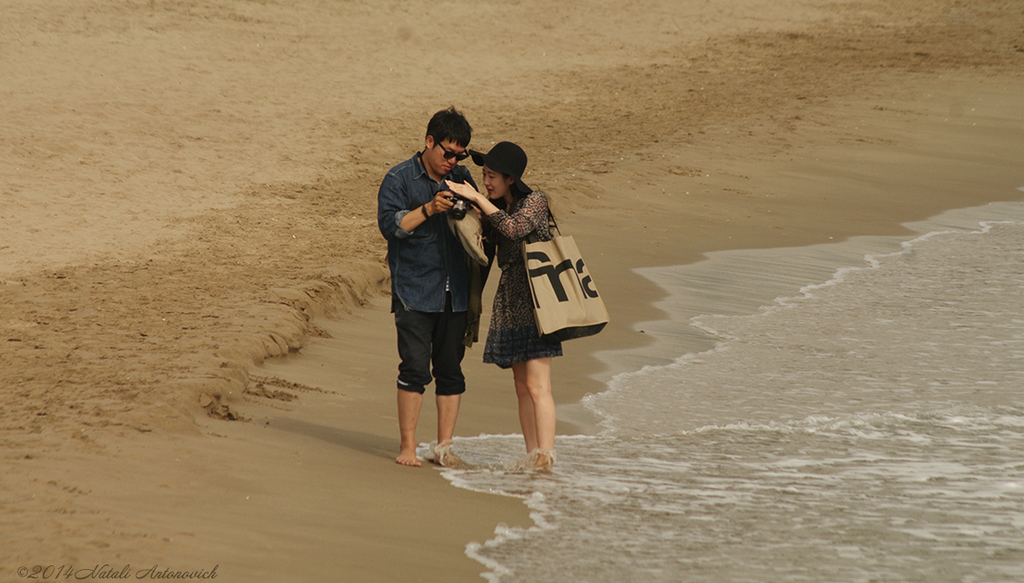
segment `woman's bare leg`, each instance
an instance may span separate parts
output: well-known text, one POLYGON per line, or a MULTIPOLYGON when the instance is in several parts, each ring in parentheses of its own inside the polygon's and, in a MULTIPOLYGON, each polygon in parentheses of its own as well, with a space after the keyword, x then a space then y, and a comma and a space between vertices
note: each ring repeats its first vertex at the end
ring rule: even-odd
POLYGON ((527 383, 527 368, 525 363, 516 363, 512 365, 518 405, 519 418, 525 442, 527 454, 537 448, 537 434, 535 416, 532 397, 529 391, 527 383))
MULTIPOLYGON (((528 453, 536 449, 553 450, 556 424, 556 411, 552 393, 551 380, 551 358, 542 358, 512 365, 520 408, 520 419, 528 453)), ((547 465, 551 461, 538 459, 538 465, 547 465)))

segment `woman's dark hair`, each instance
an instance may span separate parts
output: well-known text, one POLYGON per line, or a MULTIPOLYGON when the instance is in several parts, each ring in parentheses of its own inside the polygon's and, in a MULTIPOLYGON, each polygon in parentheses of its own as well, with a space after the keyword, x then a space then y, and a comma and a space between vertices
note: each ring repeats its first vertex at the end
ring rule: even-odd
POLYGON ((434 142, 438 144, 447 140, 463 148, 467 147, 471 139, 472 128, 464 116, 453 107, 435 113, 428 124, 426 135, 433 137, 434 142))
MULTIPOLYGON (((516 187, 514 182, 510 188, 513 201, 512 202, 511 209, 502 209, 505 210, 509 210, 517 208, 523 199, 525 199, 530 193, 523 192, 516 187)), ((506 181, 510 180, 514 180, 514 177, 508 174, 500 173, 506 181)))

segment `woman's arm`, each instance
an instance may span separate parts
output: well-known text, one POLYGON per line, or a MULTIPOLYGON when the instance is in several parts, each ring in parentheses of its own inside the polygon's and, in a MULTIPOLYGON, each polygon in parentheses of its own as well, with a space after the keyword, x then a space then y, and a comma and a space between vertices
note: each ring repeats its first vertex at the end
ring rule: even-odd
POLYGON ((463 183, 457 183, 450 181, 445 181, 451 191, 474 203, 484 215, 489 216, 501 210, 496 206, 485 196, 476 190, 472 185, 463 183))
POLYGON ((478 205, 483 213, 487 216, 491 225, 498 231, 511 239, 519 239, 524 237, 541 226, 547 223, 549 216, 548 201, 542 193, 535 192, 527 196, 525 200, 510 214, 498 208, 488 199, 477 191, 452 183, 448 183, 454 192, 478 205))

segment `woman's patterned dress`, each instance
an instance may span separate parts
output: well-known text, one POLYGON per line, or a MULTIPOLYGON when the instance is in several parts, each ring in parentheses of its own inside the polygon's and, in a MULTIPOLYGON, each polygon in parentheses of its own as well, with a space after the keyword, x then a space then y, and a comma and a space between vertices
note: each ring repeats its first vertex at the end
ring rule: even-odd
POLYGON ((549 209, 546 196, 537 190, 515 202, 509 211, 500 210, 485 219, 497 236, 497 261, 502 273, 498 284, 492 311, 492 316, 482 361, 496 364, 502 368, 509 368, 513 364, 539 358, 562 356, 561 341, 540 338, 534 317, 533 302, 522 252, 522 242, 535 230, 539 240, 546 241, 552 238, 548 225, 549 209))

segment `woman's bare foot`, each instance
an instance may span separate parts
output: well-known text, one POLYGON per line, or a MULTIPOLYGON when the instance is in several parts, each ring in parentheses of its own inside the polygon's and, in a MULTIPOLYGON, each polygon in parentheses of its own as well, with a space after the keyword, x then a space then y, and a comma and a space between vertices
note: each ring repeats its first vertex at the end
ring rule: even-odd
POLYGON ((549 469, 553 467, 556 457, 554 450, 548 449, 537 449, 530 453, 534 456, 534 469, 549 469))
POLYGON ((555 451, 552 449, 547 449, 537 448, 515 462, 505 467, 509 471, 520 472, 536 470, 543 471, 551 470, 557 458, 555 451))
POLYGON ((416 450, 415 447, 410 450, 403 449, 395 460, 397 464, 413 467, 419 467, 422 465, 416 454, 416 450))

